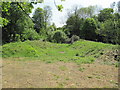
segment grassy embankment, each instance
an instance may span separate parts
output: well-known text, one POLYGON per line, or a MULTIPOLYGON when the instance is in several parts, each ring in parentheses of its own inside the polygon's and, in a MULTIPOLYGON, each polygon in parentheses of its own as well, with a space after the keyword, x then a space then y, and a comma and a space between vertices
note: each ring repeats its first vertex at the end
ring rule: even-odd
POLYGON ((2 54, 3 58, 14 58, 12 57, 19 58, 24 58, 21 60, 38 60, 47 61, 45 62, 50 63, 56 61, 64 61, 66 62, 71 61, 79 63, 90 63, 94 62, 94 60, 105 53, 106 53, 107 50, 113 50, 118 47, 116 45, 100 43, 101 42, 95 42, 83 40, 78 41, 72 44, 59 44, 47 42, 38 41, 36 40, 37 41, 33 41, 19 42, 11 43, 3 45, 3 50, 2 54))

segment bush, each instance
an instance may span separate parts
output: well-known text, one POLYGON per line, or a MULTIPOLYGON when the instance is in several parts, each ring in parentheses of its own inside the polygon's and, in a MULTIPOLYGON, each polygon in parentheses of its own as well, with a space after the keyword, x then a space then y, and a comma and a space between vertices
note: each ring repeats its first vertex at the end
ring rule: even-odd
POLYGON ((58 30, 54 32, 53 36, 52 40, 53 38, 53 42, 60 43, 64 43, 68 37, 67 36, 63 31, 59 30, 58 30))
POLYGON ((72 43, 79 40, 80 39, 79 36, 75 35, 74 34, 71 38, 71 43, 72 43))
POLYGON ((47 34, 47 41, 52 42, 53 36, 54 35, 53 31, 49 32, 47 34))
POLYGON ((40 39, 40 37, 38 33, 34 30, 32 29, 28 29, 30 30, 26 30, 22 36, 21 40, 22 38, 22 41, 27 40, 36 40, 40 39))

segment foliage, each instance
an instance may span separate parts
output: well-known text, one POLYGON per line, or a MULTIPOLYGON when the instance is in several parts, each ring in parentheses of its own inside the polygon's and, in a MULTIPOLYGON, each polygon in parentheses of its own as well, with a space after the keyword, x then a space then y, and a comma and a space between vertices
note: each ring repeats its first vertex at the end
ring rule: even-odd
POLYGON ((75 35, 74 34, 71 38, 71 43, 72 43, 79 40, 80 39, 79 36, 75 35))
POLYGON ((0 17, 0 27, 2 27, 8 24, 9 21, 7 19, 0 17))
POLYGON ((51 12, 52 8, 49 6, 45 6, 44 9, 44 25, 45 29, 46 29, 50 22, 52 15, 52 10, 51 12))
POLYGON ((112 8, 106 8, 102 10, 101 10, 99 14, 98 15, 98 20, 101 22, 103 22, 109 19, 113 18, 112 12, 113 13, 114 12, 112 8))
POLYGON ((57 5, 58 10, 61 11, 62 11, 63 7, 62 5, 57 5))
POLYGON ((60 30, 58 30, 54 32, 53 38, 53 42, 60 43, 66 42, 64 41, 67 39, 67 35, 62 31, 60 30))
POLYGON ((84 20, 79 18, 77 15, 75 16, 73 16, 69 17, 66 23, 67 23, 67 27, 70 34, 69 37, 71 37, 73 35, 78 35, 79 36, 81 32, 80 33, 82 25, 84 20))
POLYGON ((44 12, 42 8, 37 8, 34 13, 33 18, 33 22, 34 20, 35 26, 34 27, 37 33, 41 32, 40 31, 40 28, 41 30, 44 26, 44 12))
POLYGON ((82 30, 83 38, 87 40, 95 40, 96 38, 96 32, 95 32, 97 28, 95 20, 92 18, 87 18, 84 23, 82 30))
POLYGON ((9 42, 16 41, 16 38, 18 38, 22 39, 22 34, 27 34, 22 32, 26 31, 24 30, 31 29, 33 25, 30 24, 33 24, 32 21, 29 20, 31 20, 26 13, 31 13, 31 11, 33 7, 31 3, 23 2, 18 2, 20 3, 16 2, 3 2, 2 7, 3 8, 2 13, 3 18, 2 16, 2 18, 6 19, 8 23, 7 24, 3 26, 2 30, 3 36, 2 34, 3 42, 3 43, 7 43, 9 42), (23 10, 21 10, 24 9, 25 12, 23 12, 23 10), (22 7, 22 9, 20 8, 22 7))
POLYGON ((120 28, 115 27, 116 25, 115 24, 117 23, 113 22, 113 20, 108 20, 104 22, 102 26, 101 31, 103 38, 103 42, 111 43, 115 44, 118 43, 118 35, 119 37, 118 29, 120 28))
POLYGON ((49 25, 49 21, 51 17, 52 14, 51 9, 49 6, 45 6, 44 9, 40 8, 37 8, 34 13, 33 18, 33 20, 35 24, 35 26, 34 26, 37 33, 40 33, 38 34, 42 35, 42 33, 46 33, 48 31, 44 31, 44 32, 41 30, 46 30, 48 25, 49 25))
POLYGON ((112 18, 110 18, 104 21, 105 22, 100 22, 97 20, 96 19, 98 29, 97 30, 98 38, 97 36, 98 41, 101 41, 105 43, 119 44, 120 42, 119 41, 120 27, 119 28, 120 23, 120 19, 118 18, 120 18, 120 14, 118 13, 114 13, 113 15, 112 13, 112 18))
MULTIPOLYGON (((41 8, 37 8, 32 18, 28 15, 32 12, 33 6, 33 4, 36 4, 36 2, 0 2, 0 10, 2 11, 2 15, 3 17, 0 16, 0 27, 2 27, 2 32, 3 44, 6 43, 18 41, 32 40, 39 39, 47 40, 51 42, 62 43, 66 42, 67 43, 73 43, 72 38, 75 39, 78 37, 83 38, 81 39, 96 41, 100 42, 116 44, 120 44, 119 37, 120 39, 120 23, 119 2, 117 2, 117 7, 118 11, 115 13, 114 9, 115 3, 112 4, 113 9, 111 8, 106 8, 100 11, 99 14, 95 15, 97 8, 96 6, 83 7, 81 8, 76 7, 71 10, 68 14, 66 25, 60 28, 56 28, 55 24, 53 22, 52 26, 50 22, 52 16, 51 7, 47 6, 46 5, 43 9, 41 8)), ((54 3, 56 7, 59 11, 61 11, 63 7, 62 5, 56 5, 55 0, 54 3)))
POLYGON ((78 11, 77 11, 79 15, 80 18, 85 18, 83 19, 90 18, 95 14, 95 12, 96 6, 88 6, 90 7, 86 7, 78 9, 78 11))

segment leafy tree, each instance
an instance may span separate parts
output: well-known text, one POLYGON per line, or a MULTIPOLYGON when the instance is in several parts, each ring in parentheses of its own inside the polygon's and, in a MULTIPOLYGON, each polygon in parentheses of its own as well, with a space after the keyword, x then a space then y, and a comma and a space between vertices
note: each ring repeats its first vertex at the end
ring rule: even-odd
POLYGON ((84 20, 81 19, 76 15, 77 16, 73 16, 69 17, 66 23, 67 23, 67 27, 70 33, 70 37, 73 35, 78 35, 79 37, 80 33, 80 29, 81 27, 80 26, 82 25, 82 21, 84 20))
MULTIPOLYGON (((3 10, 2 11, 2 18, 4 18, 9 22, 7 24, 3 26, 2 30, 3 36, 2 34, 3 42, 3 43, 7 42, 16 41, 16 34, 20 33, 19 32, 19 31, 23 31, 21 30, 23 29, 19 30, 19 27, 17 27, 18 25, 17 24, 18 20, 22 19, 23 20, 22 18, 27 17, 28 17, 23 11, 19 5, 20 5, 24 8, 24 12, 25 11, 28 13, 30 13, 33 7, 32 4, 28 3, 26 3, 20 2, 18 6, 18 2, 13 2, 9 3, 7 2, 3 2, 2 7, 5 9, 3 10), (6 6, 7 5, 9 6, 6 6)), ((24 21, 21 21, 22 24, 24 21)), ((24 27, 26 27, 25 24, 24 27)))
MULTIPOLYGON (((23 40, 21 38, 23 38, 24 35, 26 34, 28 34, 28 31, 29 33, 37 33, 33 30, 33 28, 31 28, 29 25, 30 25, 30 23, 32 24, 32 22, 31 21, 33 21, 33 19, 29 15, 30 14, 33 8, 33 4, 38 4, 36 2, 0 2, 0 11, 2 11, 2 16, 0 16, 0 28, 2 26, 3 29, 2 29, 2 33, 3 35, 2 35, 3 41, 4 43, 7 43, 12 41, 17 41, 18 39, 23 40), (30 23, 28 22, 29 24, 26 24, 27 21, 30 21, 30 23), (25 25, 22 25, 21 23, 24 23, 25 25), (25 25, 28 25, 28 26, 25 26, 25 25), (24 35, 23 35, 23 32, 24 32, 24 35), (28 19, 28 17, 30 18, 28 19), (31 19, 31 21, 29 19, 31 19), (19 26, 18 28, 17 26, 19 26), (23 26, 22 28, 21 26, 23 26), (26 19, 24 20, 24 19, 26 19), (20 30, 20 29, 22 29, 20 30), (25 18, 24 17, 25 17, 25 18), (23 18, 24 18, 24 19, 23 18), (21 20, 20 20, 21 19, 21 20), (22 20, 23 20, 23 21, 22 20), (18 23, 19 22, 19 23, 18 23)), ((30 34, 28 36, 24 36, 30 39, 29 37, 30 35, 35 35, 35 34, 30 34)), ((40 2, 39 3, 43 3, 41 1, 43 1, 43 0, 40 0, 40 2)), ((49 11, 50 9, 45 9, 49 11)), ((47 25, 47 24, 44 24, 44 25, 47 25)), ((59 10, 61 10, 60 8, 59 10)))
POLYGON ((34 15, 33 16, 33 20, 35 24, 35 29, 37 32, 38 34, 40 32, 40 28, 41 30, 44 26, 44 10, 41 8, 37 8, 35 11, 34 15))
MULTIPOLYGON (((49 6, 45 6, 47 7, 44 7, 44 9, 40 8, 37 8, 35 11, 34 16, 33 14, 33 19, 35 24, 35 28, 38 33, 41 33, 42 31, 42 30, 46 30, 47 26, 48 26, 49 22, 50 19, 52 14, 51 9, 49 6)), ((45 32, 46 31, 44 31, 44 32, 45 32)))
POLYGON ((83 19, 90 18, 95 14, 95 11, 96 7, 94 6, 88 6, 90 7, 86 7, 78 9, 77 13, 78 12, 80 18, 85 18, 83 19))
POLYGON ((49 24, 52 14, 52 11, 50 10, 52 10, 50 6, 45 6, 44 9, 44 28, 46 29, 49 24))
POLYGON ((111 8, 106 8, 102 10, 101 10, 99 14, 98 15, 98 20, 101 22, 103 22, 109 19, 113 18, 113 14, 114 10, 111 8))
POLYGON ((96 20, 97 22, 97 27, 98 27, 97 31, 98 37, 97 36, 98 41, 103 41, 101 42, 107 43, 118 44, 119 42, 119 35, 120 31, 119 33, 120 29, 120 26, 119 28, 120 23, 119 19, 120 21, 120 14, 118 13, 114 13, 112 17, 112 18, 109 19, 104 21, 105 22, 100 22, 96 20))
POLYGON ((84 23, 82 30, 82 35, 84 39, 89 40, 96 40, 96 32, 95 32, 97 28, 95 20, 92 18, 87 18, 84 23))
POLYGON ((22 17, 22 18, 18 20, 16 24, 17 24, 18 30, 17 29, 17 34, 20 35, 20 40, 22 41, 29 40, 27 39, 32 40, 39 39, 39 35, 38 34, 34 29, 34 24, 30 18, 28 17, 22 17))
POLYGON ((84 22, 85 19, 88 18, 92 17, 94 15, 96 7, 95 6, 91 6, 83 8, 78 8, 77 6, 74 8, 73 9, 70 13, 69 11, 69 15, 67 16, 69 16, 66 22, 67 26, 66 24, 67 29, 65 30, 68 35, 70 32, 70 36, 69 37, 73 36, 71 35, 76 35, 80 37, 81 39, 82 37, 82 32, 81 34, 82 30, 82 29, 84 22))
POLYGON ((111 20, 107 20, 103 23, 102 28, 102 32, 101 32, 103 36, 103 42, 116 44, 118 41, 118 28, 116 27, 114 22, 112 21, 114 20, 109 19, 111 20))

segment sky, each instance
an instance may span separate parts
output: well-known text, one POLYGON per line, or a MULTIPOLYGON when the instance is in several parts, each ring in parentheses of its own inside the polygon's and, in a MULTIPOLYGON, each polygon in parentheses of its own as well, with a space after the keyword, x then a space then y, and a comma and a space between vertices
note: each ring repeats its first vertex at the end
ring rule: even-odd
POLYGON ((52 9, 52 21, 50 22, 54 22, 57 27, 63 27, 61 26, 65 25, 65 23, 67 15, 67 11, 71 9, 72 9, 72 7, 76 6, 74 5, 85 7, 89 7, 87 6, 93 5, 91 6, 97 5, 102 8, 109 8, 111 3, 120 1, 120 0, 67 0, 63 1, 59 0, 55 0, 57 5, 58 5, 62 4, 64 8, 63 8, 62 12, 58 11, 56 7, 55 8, 54 0, 44 0, 44 2, 43 3, 39 3, 35 5, 34 4, 34 9, 32 11, 33 13, 31 13, 30 16, 32 16, 32 14, 34 13, 35 9, 39 7, 41 7, 41 8, 47 5, 51 7, 52 9))

